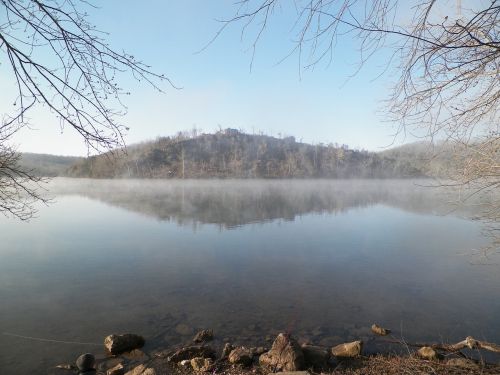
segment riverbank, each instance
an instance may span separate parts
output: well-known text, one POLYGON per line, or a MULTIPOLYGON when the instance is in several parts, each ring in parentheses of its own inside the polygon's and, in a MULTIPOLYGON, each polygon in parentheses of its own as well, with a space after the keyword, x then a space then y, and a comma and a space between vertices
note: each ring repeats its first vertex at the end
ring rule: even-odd
MULTIPOLYGON (((102 375, 160 375, 164 374, 187 375, 207 373, 233 375, 264 375, 281 372, 290 375, 339 374, 352 375, 391 374, 500 374, 500 364, 498 360, 488 363, 482 360, 481 350, 500 354, 500 346, 476 340, 470 337, 456 344, 431 344, 423 345, 407 344, 405 353, 396 354, 364 353, 362 341, 344 343, 328 348, 308 343, 299 344, 290 334, 282 333, 275 338, 270 347, 246 347, 228 343, 216 345, 212 341, 214 336, 212 330, 203 330, 198 333, 188 345, 151 351, 142 350, 145 340, 140 336, 131 334, 119 335, 111 335, 105 338, 104 345, 106 355, 82 354, 74 364, 61 364, 52 369, 48 374, 67 375, 71 374, 102 375)), ((374 335, 386 336, 391 332, 374 325, 372 329, 374 335)))

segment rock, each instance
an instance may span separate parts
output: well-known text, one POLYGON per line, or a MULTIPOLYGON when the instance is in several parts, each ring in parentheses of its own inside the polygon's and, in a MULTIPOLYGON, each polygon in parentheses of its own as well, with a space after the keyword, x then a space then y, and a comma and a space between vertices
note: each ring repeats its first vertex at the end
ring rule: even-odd
POLYGON ((76 362, 76 366, 80 372, 84 372, 92 370, 95 370, 95 365, 96 363, 94 355, 89 353, 85 353, 87 354, 83 354, 77 358, 76 362))
POLYGON ((198 343, 207 342, 213 340, 214 334, 213 335, 213 330, 202 330, 197 333, 193 339, 193 342, 198 343))
MULTIPOLYGON (((280 372, 279 375, 312 375, 307 371, 286 371, 284 372, 280 372)), ((276 373, 270 373, 267 375, 276 375, 276 373)))
POLYGON ((336 357, 346 358, 350 358, 359 356, 361 353, 363 346, 363 342, 359 340, 353 342, 341 344, 336 346, 331 349, 331 354, 336 357))
POLYGON ((175 327, 175 332, 179 334, 184 336, 191 335, 193 332, 193 328, 192 328, 185 324, 181 323, 175 327))
POLYGON ((238 364, 244 366, 249 366, 252 364, 253 358, 253 353, 251 350, 244 347, 238 347, 231 351, 228 357, 228 361, 233 364, 238 364))
POLYGON ((200 357, 196 357, 196 358, 191 359, 190 364, 194 371, 202 372, 206 372, 211 370, 213 366, 213 362, 212 359, 200 357))
POLYGON ((421 347, 417 352, 417 354, 420 358, 428 360, 434 360, 438 359, 438 354, 434 349, 430 347, 424 346, 425 347, 421 347))
POLYGON ((190 347, 185 347, 178 350, 175 353, 168 357, 168 361, 177 363, 183 360, 191 359, 197 357, 210 358, 215 359, 215 351, 211 347, 205 346, 188 346, 190 347))
POLYGON ((235 347, 229 343, 226 343, 224 346, 224 347, 221 354, 221 359, 225 359, 228 358, 229 355, 232 350, 236 348, 235 347))
POLYGON ((322 368, 326 367, 329 359, 330 358, 330 354, 328 350, 321 347, 310 345, 302 345, 302 351, 304 355, 305 363, 308 367, 322 368))
POLYGON ((280 333, 275 340, 270 351, 261 355, 259 358, 259 363, 263 366, 271 367, 275 371, 293 371, 302 370, 305 366, 304 356, 300 347, 296 340, 295 340, 288 335, 283 333, 280 333))
POLYGON ((106 349, 109 353, 113 355, 117 355, 125 352, 129 352, 135 349, 141 348, 145 345, 145 340, 142 336, 134 334, 130 334, 114 335, 114 334, 106 337, 104 341, 104 345, 106 349))
POLYGON ((110 369, 107 370, 106 375, 123 375, 125 374, 125 370, 124 366, 120 363, 110 369))
POLYGON ((150 368, 145 368, 147 367, 143 364, 141 364, 133 369, 133 370, 127 372, 125 375, 156 375, 156 371, 154 369, 150 368))
POLYGON ((446 363, 447 365, 466 369, 474 369, 478 367, 478 365, 472 361, 465 358, 450 358, 446 363))
POLYGON ((391 330, 381 327, 376 324, 373 324, 371 327, 371 331, 375 334, 382 336, 385 336, 391 333, 391 330))
POLYGON ((182 366, 186 366, 190 365, 190 360, 183 360, 178 363, 182 366))

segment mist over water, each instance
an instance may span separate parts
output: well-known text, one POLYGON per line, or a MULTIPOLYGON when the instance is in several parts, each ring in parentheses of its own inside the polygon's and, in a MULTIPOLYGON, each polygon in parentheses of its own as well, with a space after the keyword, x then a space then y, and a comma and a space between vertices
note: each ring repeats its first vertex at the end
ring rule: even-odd
MULTIPOLYGON (((99 343, 110 333, 135 332, 146 336, 148 350, 188 342, 197 329, 213 328, 219 341, 226 339, 237 344, 265 344, 264 337, 286 329, 301 339, 326 346, 361 337, 368 342, 368 350, 376 350, 368 328, 375 322, 390 328, 410 341, 454 341, 472 335, 492 341, 500 341, 500 277, 497 266, 471 266, 471 250, 488 244, 473 208, 453 205, 455 197, 440 189, 421 188, 429 181, 366 181, 292 180, 251 181, 243 180, 177 181, 56 179, 48 186, 55 203, 40 209, 37 219, 28 224, 0 218, 2 237, 0 245, 0 331, 42 338, 99 343)), ((101 347, 44 343, 0 334, 0 373, 46 373, 57 363, 72 362, 80 354, 89 350, 101 355, 101 347)))

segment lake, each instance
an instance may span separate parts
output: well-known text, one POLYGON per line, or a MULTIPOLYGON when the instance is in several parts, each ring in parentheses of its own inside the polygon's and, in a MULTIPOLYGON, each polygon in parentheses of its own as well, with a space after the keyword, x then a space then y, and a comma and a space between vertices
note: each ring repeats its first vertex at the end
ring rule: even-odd
POLYGON ((256 180, 196 181, 54 179, 47 188, 54 201, 48 206, 40 206, 37 217, 28 223, 0 217, 0 374, 44 374, 57 364, 73 362, 79 354, 89 351, 102 356, 102 339, 110 333, 133 332, 146 336, 148 350, 189 342, 197 329, 213 328, 219 342, 226 340, 239 344, 266 344, 265 337, 285 330, 299 339, 326 346, 361 338, 368 342, 367 350, 378 349, 369 329, 373 322, 392 329, 395 335, 410 341, 459 341, 468 335, 500 343, 500 271, 494 259, 485 263, 474 251, 489 244, 473 207, 455 207, 452 196, 441 189, 423 187, 429 181, 256 180), (37 339, 78 342, 82 344, 41 341, 37 339))

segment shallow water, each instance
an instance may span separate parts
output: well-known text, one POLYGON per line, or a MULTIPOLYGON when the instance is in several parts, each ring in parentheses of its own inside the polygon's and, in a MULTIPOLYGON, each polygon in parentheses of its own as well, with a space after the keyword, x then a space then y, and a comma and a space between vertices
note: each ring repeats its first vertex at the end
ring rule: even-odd
POLYGON ((488 243, 473 210, 442 203, 453 199, 441 190, 420 187, 421 181, 108 181, 56 179, 49 187, 55 203, 40 209, 37 219, 27 223, 0 218, 0 374, 47 373, 48 369, 58 363, 72 362, 81 352, 103 353, 100 346, 43 342, 10 335, 101 344, 107 333, 134 332, 145 335, 150 349, 189 341, 198 328, 213 328, 218 338, 242 344, 264 344, 263 337, 285 330, 304 340, 324 345, 360 338, 370 341, 369 327, 374 322, 393 329, 396 335, 410 341, 457 341, 469 335, 495 342, 500 342, 500 273, 497 265, 477 265, 471 251, 488 243))

